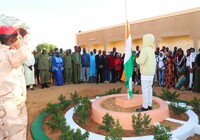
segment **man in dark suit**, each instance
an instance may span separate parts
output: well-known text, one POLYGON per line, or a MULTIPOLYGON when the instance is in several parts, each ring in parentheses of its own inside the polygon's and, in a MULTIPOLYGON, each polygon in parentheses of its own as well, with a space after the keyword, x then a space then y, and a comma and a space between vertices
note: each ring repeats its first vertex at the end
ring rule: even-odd
POLYGON ((100 83, 99 82, 99 75, 100 77, 100 82, 103 83, 103 56, 101 54, 101 50, 99 50, 97 55, 95 57, 96 66, 97 72, 97 79, 96 84, 100 83))

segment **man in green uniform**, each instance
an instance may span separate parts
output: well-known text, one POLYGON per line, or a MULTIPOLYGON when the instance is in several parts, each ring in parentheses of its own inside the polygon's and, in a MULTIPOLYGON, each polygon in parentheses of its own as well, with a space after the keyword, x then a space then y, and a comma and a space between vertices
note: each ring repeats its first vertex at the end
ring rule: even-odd
POLYGON ((71 83, 72 75, 72 61, 70 53, 69 55, 69 50, 66 50, 66 54, 63 56, 64 64, 64 78, 66 82, 66 84, 70 84, 71 83))
POLYGON ((74 47, 75 51, 75 52, 72 53, 72 61, 73 75, 74 84, 79 83, 80 83, 80 71, 81 57, 80 53, 77 46, 74 47))
POLYGON ((50 60, 48 55, 46 51, 46 49, 43 49, 41 54, 39 55, 38 60, 38 68, 40 72, 41 86, 42 89, 46 87, 46 88, 50 87, 48 86, 49 76, 50 64, 50 60))

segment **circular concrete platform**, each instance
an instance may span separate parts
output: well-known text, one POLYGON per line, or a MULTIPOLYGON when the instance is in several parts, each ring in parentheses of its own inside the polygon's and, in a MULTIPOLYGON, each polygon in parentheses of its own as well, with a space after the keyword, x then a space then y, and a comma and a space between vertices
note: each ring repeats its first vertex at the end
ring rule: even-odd
MULTIPOLYGON (((137 116, 138 112, 118 112, 110 110, 108 110, 102 107, 101 104, 104 101, 110 98, 116 98, 116 100, 115 104, 121 107, 128 108, 128 107, 132 107, 140 105, 142 105, 142 95, 134 95, 132 99, 128 99, 127 94, 120 94, 116 95, 111 95, 102 97, 97 99, 92 103, 91 114, 92 119, 96 122, 102 125, 103 117, 107 113, 112 116, 115 120, 115 121, 118 119, 123 129, 127 130, 131 130, 133 129, 132 124, 132 116, 133 114, 137 116)), ((157 123, 162 121, 169 117, 169 110, 168 105, 166 102, 159 98, 155 97, 153 97, 153 101, 159 104, 159 108, 154 109, 147 111, 141 112, 142 115, 146 114, 149 115, 152 120, 151 119, 151 124, 157 123)))

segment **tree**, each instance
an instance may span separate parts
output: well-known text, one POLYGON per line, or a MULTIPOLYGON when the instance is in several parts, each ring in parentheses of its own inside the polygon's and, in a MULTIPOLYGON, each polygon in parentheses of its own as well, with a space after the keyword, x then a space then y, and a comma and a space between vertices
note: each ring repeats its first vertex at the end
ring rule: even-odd
POLYGON ((9 25, 10 26, 14 26, 18 25, 20 28, 29 29, 29 27, 25 24, 27 23, 22 23, 18 22, 21 20, 19 19, 14 17, 8 16, 4 15, 6 14, 1 14, 0 17, 0 26, 9 25))
POLYGON ((47 50, 48 53, 51 49, 58 48, 54 45, 46 43, 41 43, 43 44, 38 44, 36 47, 37 50, 40 51, 44 48, 47 50))

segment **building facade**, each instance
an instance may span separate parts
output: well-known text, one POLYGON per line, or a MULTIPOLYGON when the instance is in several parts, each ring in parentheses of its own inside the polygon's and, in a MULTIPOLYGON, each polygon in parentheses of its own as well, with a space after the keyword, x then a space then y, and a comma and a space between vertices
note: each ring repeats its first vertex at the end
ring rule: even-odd
MULTIPOLYGON (((130 26, 132 38, 132 42, 133 50, 135 50, 136 45, 142 46, 142 37, 144 34, 151 33, 155 36, 155 47, 160 47, 164 46, 168 47, 173 50, 174 46, 176 46, 179 48, 183 48, 184 52, 188 48, 193 47, 199 50, 200 46, 200 7, 192 9, 183 11, 152 18, 130 22, 130 26)), ((113 47, 116 47, 118 52, 125 53, 125 24, 122 24, 103 28, 79 33, 76 36, 77 45, 86 48, 88 52, 93 50, 94 48, 108 51, 111 51, 113 47)))

